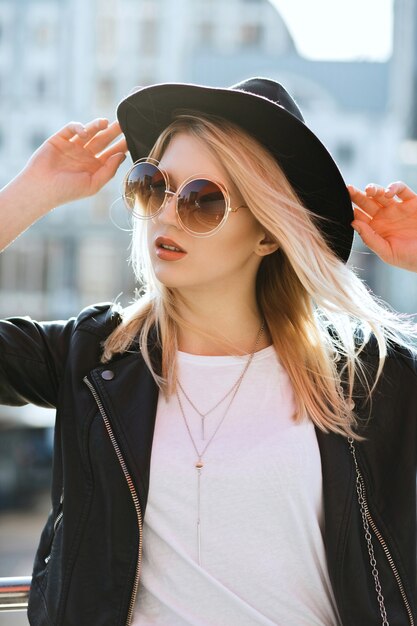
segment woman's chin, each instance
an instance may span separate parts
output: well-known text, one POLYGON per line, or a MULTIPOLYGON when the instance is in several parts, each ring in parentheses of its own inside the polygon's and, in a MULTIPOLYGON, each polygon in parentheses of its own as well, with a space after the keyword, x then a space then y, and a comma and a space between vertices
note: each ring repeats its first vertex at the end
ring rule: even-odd
POLYGON ((188 286, 188 281, 184 280, 184 276, 180 276, 180 272, 174 271, 173 272, 173 268, 162 268, 157 265, 153 268, 155 276, 159 282, 168 288, 176 288, 188 286))

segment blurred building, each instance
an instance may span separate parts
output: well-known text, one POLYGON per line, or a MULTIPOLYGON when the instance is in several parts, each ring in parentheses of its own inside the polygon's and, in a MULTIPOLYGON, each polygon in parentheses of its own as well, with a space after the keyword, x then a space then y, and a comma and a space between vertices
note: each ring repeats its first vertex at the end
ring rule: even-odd
MULTIPOLYGON (((266 75, 282 82, 296 97, 308 123, 329 148, 348 182, 361 186, 372 181, 383 184, 409 173, 404 164, 407 147, 417 138, 417 132, 410 120, 410 111, 415 109, 416 73, 415 0, 396 0, 395 52, 390 62, 313 62, 301 57, 281 16, 268 0, 96 0, 0 0, 0 185, 4 184, 22 167, 31 153, 46 137, 71 119, 86 121, 98 115, 113 118, 117 102, 135 86, 164 81, 186 81, 224 86, 252 75, 266 75)), ((0 315, 29 314, 38 318, 68 317, 92 301, 120 299, 125 304, 132 298, 134 287, 130 269, 127 265, 129 234, 113 225, 108 214, 123 227, 128 226, 119 198, 121 177, 130 165, 125 163, 114 181, 93 198, 75 203, 51 213, 15 242, 0 258, 0 315)), ((371 254, 363 254, 359 246, 351 262, 367 271, 362 274, 381 296, 403 311, 415 311, 417 302, 411 286, 412 274, 389 270, 371 254)))

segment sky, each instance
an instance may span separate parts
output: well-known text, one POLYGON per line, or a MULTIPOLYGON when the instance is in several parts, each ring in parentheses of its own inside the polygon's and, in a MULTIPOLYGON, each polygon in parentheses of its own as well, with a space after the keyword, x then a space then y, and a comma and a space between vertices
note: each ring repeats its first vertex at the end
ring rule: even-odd
POLYGON ((392 44, 392 12, 394 0, 270 0, 277 8, 284 19, 294 39, 300 54, 315 60, 362 60, 385 61, 391 56, 392 44))

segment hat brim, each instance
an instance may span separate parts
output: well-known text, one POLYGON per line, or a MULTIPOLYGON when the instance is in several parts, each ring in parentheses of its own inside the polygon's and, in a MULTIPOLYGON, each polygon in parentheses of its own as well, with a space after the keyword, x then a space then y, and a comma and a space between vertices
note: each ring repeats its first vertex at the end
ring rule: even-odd
POLYGON ((172 122, 178 109, 190 109, 219 116, 236 124, 253 136, 272 153, 305 206, 321 219, 316 222, 333 251, 344 261, 348 260, 352 246, 354 232, 351 226, 353 215, 352 203, 343 178, 334 160, 326 148, 312 131, 300 120, 281 106, 262 96, 231 88, 220 88, 178 83, 165 83, 142 88, 128 96, 117 107, 117 117, 125 137, 133 162, 148 155, 161 132, 172 122))

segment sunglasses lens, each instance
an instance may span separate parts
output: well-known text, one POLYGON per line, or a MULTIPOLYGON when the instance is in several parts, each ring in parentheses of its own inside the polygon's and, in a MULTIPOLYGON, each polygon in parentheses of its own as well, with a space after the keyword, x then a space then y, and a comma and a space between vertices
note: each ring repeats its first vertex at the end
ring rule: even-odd
POLYGON ((227 206, 226 200, 222 190, 217 184, 211 181, 203 179, 197 179, 186 184, 182 189, 177 201, 178 213, 181 221, 185 228, 195 233, 206 234, 215 229, 222 221, 225 215, 227 206))
POLYGON ((149 218, 156 214, 164 202, 166 187, 164 176, 157 166, 152 163, 144 162, 135 165, 128 174, 124 186, 124 200, 129 210, 138 217, 145 218, 149 218))

